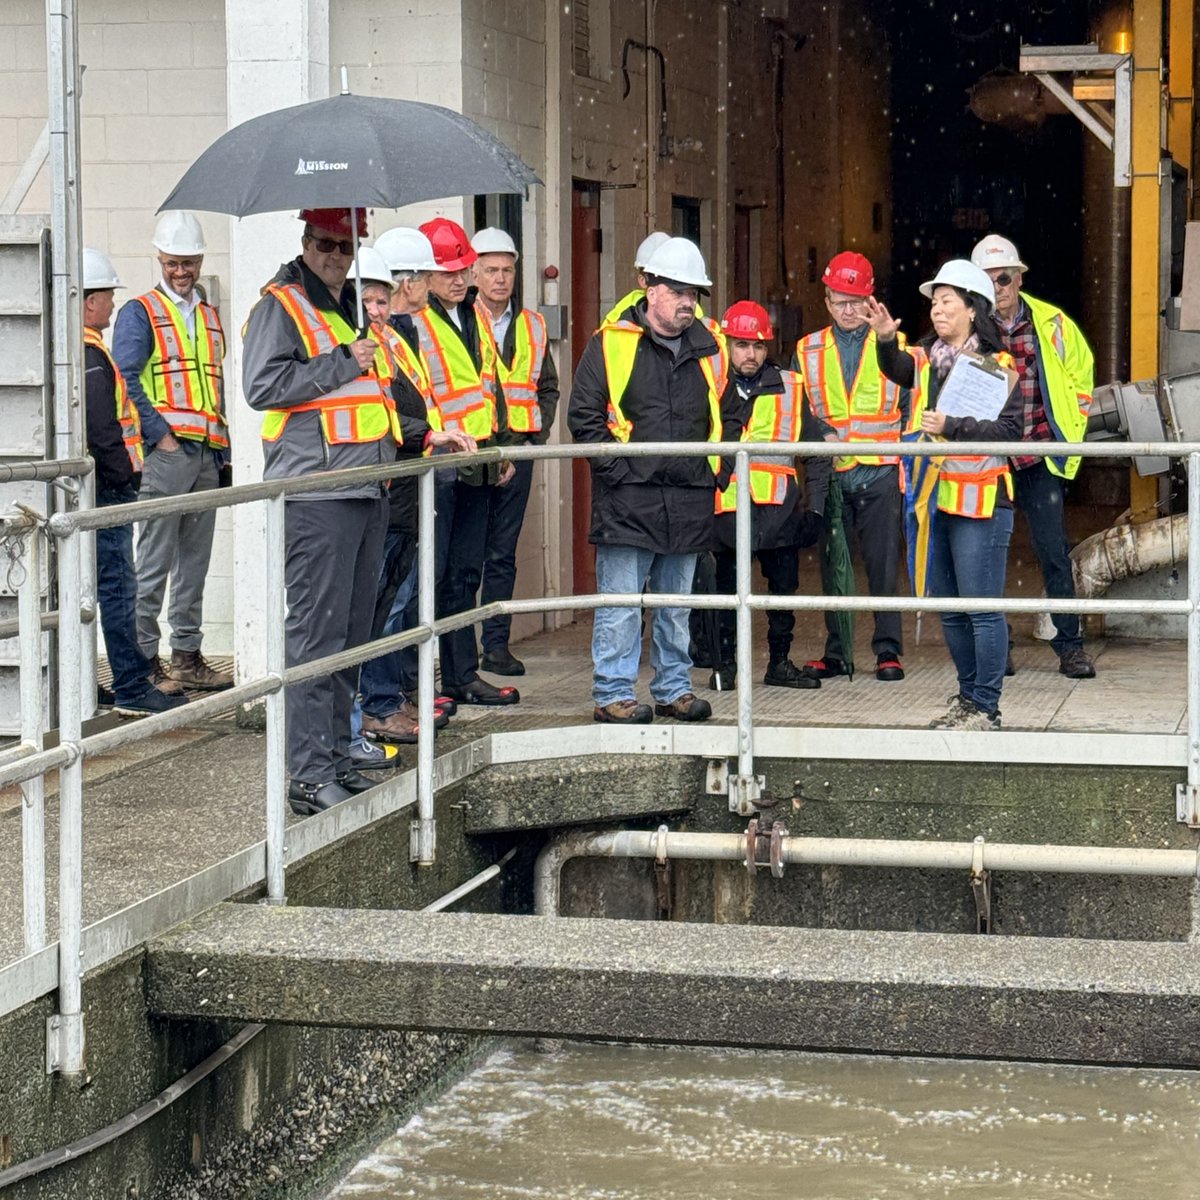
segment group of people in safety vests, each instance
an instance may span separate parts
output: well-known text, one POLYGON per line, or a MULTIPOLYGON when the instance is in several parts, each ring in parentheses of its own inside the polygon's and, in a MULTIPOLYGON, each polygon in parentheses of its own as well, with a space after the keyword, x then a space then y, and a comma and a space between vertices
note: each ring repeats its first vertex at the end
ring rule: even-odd
MULTIPOLYGON (((711 285, 703 257, 693 242, 656 233, 642 242, 636 264, 639 286, 611 310, 577 365, 567 416, 572 435, 580 442, 778 442, 780 451, 751 457, 747 481, 736 479, 733 460, 650 455, 589 459, 599 594, 735 592, 737 503, 752 503, 752 549, 771 595, 792 596, 798 589, 800 548, 817 544, 825 595, 847 590, 848 551, 858 550, 871 596, 895 595, 904 555, 918 596, 1002 597, 1015 505, 1024 512, 1050 597, 1074 598, 1063 515, 1063 487, 1080 462, 1052 455, 956 456, 950 442, 1080 442, 1092 397, 1092 355, 1080 330, 1061 309, 1021 291, 1026 268, 1011 240, 992 234, 975 245, 970 259, 948 260, 919 290, 930 302, 931 333, 910 346, 876 293, 872 263, 852 250, 835 255, 822 274, 829 324, 799 339, 787 368, 768 357, 775 331, 763 305, 740 299, 716 322, 699 305, 711 285), (944 384, 963 355, 1000 381, 994 410, 976 415, 937 406, 944 384), (945 442, 948 450, 928 457, 877 452, 876 445, 917 439, 945 442), (805 455, 804 442, 840 442, 846 451, 833 457, 805 455), (844 538, 841 558, 831 547, 844 538)), ((597 609, 592 635, 594 720, 607 723, 649 723, 657 715, 696 722, 711 716, 711 704, 693 690, 692 667, 712 666, 709 688, 729 688, 734 680, 732 612, 707 617, 682 605, 655 608, 651 618, 652 708, 636 696, 642 639, 640 610, 628 604, 597 609)), ((1000 612, 940 613, 959 687, 933 728, 999 730, 1002 679, 1013 672, 1007 622, 1000 612)), ((849 672, 854 648, 843 644, 847 624, 830 611, 823 653, 799 666, 791 660, 794 612, 768 609, 766 685, 810 690, 849 672)), ((905 679, 900 613, 875 612, 872 645, 875 679, 892 684, 905 679)), ((1095 676, 1076 616, 1060 615, 1052 643, 1062 674, 1078 680, 1095 676)))
MULTIPOLYGON (((1016 443, 1081 439, 1091 394, 1091 351, 1064 312, 1021 291, 1025 267, 1010 240, 991 235, 920 288, 930 302, 931 335, 910 346, 875 291, 872 265, 855 251, 836 254, 823 274, 828 324, 800 339, 786 367, 768 356, 776 332, 763 305, 740 299, 716 321, 699 307, 711 284, 698 246, 657 232, 640 245, 637 286, 607 313, 576 365, 566 419, 579 443, 773 442, 779 449, 751 457, 747 479, 736 478, 734 459, 649 453, 589 458, 597 591, 604 596, 679 595, 679 605, 651 606, 651 706, 637 699, 644 617, 635 602, 597 608, 592 632, 594 720, 612 723, 707 719, 712 708, 691 683, 702 646, 715 688, 733 684, 733 613, 696 619, 686 599, 694 590, 734 591, 737 505, 751 504, 752 551, 772 596, 796 594, 801 547, 818 545, 826 593, 845 587, 828 547, 835 529, 860 553, 871 595, 894 595, 906 546, 914 586, 929 596, 1001 596, 1015 504, 1025 512, 1050 596, 1072 597, 1061 489, 1078 460, 1022 455, 1016 443), (939 411, 939 392, 962 354, 1009 370, 1012 383, 1002 409, 989 420, 939 411), (876 445, 915 438, 1014 442, 1008 458, 880 454, 876 445), (842 444, 837 457, 804 454, 818 440, 842 444)), ((467 233, 448 218, 386 231, 369 247, 365 212, 317 208, 301 212, 300 252, 267 282, 243 329, 243 393, 262 418, 265 478, 294 478, 428 453, 544 443, 554 423, 560 391, 544 318, 513 300, 518 248, 502 229, 467 233)), ((417 625, 417 551, 433 555, 438 618, 513 596, 517 545, 533 478, 532 462, 468 459, 436 471, 435 545, 419 548, 415 476, 294 493, 286 503, 287 664, 299 665, 417 625)), ((191 214, 165 214, 155 235, 164 281, 123 308, 111 356, 103 341, 119 279, 102 253, 85 255, 89 438, 101 483, 100 504, 136 498, 139 473, 164 495, 217 486, 227 474, 229 447, 221 366, 226 344, 216 312, 197 290, 204 236, 191 214)), ((141 536, 135 573, 130 525, 103 533, 99 548, 101 609, 118 702, 136 711, 163 711, 187 688, 230 686, 199 654, 200 591, 212 538, 211 512, 141 536), (169 668, 157 661, 157 615, 169 576, 174 654, 169 668)), ((411 647, 288 687, 289 804, 301 816, 322 811, 377 782, 362 771, 389 766, 419 736, 416 651, 411 647)), ((996 730, 1009 641, 1002 613, 941 613, 960 686, 939 727, 996 730)), ((461 704, 504 706, 519 703, 518 689, 484 679, 525 673, 509 647, 509 617, 440 635, 441 684, 428 706, 440 728, 461 704)), ((769 609, 765 685, 810 690, 847 672, 852 649, 832 612, 820 657, 792 662, 793 611, 769 609)), ((876 612, 871 642, 878 681, 904 680, 899 614, 876 612)), ((1094 675, 1075 617, 1055 617, 1060 670, 1074 679, 1094 675)))

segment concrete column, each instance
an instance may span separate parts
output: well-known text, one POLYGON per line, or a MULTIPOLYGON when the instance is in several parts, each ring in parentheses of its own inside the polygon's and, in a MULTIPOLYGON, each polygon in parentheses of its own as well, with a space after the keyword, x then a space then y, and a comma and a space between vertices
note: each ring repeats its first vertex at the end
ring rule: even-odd
MULTIPOLYGON (((262 113, 328 96, 330 71, 329 0, 225 0, 228 120, 230 128, 262 113)), ((241 328, 262 288, 282 263, 299 253, 299 230, 294 211, 245 218, 231 222, 228 320, 227 405, 230 416, 235 478, 240 484, 262 478, 261 416, 246 405, 241 386, 241 328)), ((264 674, 267 638, 263 623, 269 607, 265 602, 265 521, 261 505, 234 509, 234 647, 238 682, 264 674)))

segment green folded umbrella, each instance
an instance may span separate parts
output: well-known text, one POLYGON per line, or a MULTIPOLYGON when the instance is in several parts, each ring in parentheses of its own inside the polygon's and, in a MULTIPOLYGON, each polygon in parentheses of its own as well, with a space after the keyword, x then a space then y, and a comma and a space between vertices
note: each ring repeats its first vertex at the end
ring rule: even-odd
MULTIPOLYGON (((825 509, 826 533, 824 551, 826 557, 828 594, 849 596, 856 593, 855 575, 843 519, 843 497, 840 483, 836 477, 830 482, 825 509)), ((842 658, 848 675, 852 680, 854 672, 854 651, 855 613, 846 609, 832 613, 842 648, 842 658)))

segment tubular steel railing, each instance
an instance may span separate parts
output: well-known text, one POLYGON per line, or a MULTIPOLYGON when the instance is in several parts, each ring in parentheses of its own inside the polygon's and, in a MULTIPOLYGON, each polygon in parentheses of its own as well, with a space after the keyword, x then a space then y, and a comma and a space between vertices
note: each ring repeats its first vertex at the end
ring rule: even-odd
MULTIPOLYGON (((24 539, 26 567, 20 590, 18 623, 21 648, 21 741, 0 755, 0 786, 19 782, 23 790, 22 847, 25 949, 28 956, 45 946, 44 775, 59 770, 59 860, 58 1011, 48 1024, 48 1067, 73 1074, 83 1066, 82 961, 82 807, 84 759, 264 700, 266 709, 266 874, 268 902, 286 903, 286 749, 284 687, 414 645, 419 649, 417 819, 412 823, 411 858, 420 865, 432 865, 436 852, 433 694, 435 635, 497 615, 623 606, 648 608, 681 607, 681 597, 672 594, 584 595, 498 602, 446 618, 436 619, 434 608, 434 470, 472 463, 537 459, 713 455, 734 458, 739 478, 748 478, 751 456, 778 454, 778 443, 657 443, 507 447, 236 487, 97 509, 87 507, 86 486, 81 489, 83 507, 34 522, 27 515, 0 517, 5 536, 24 539), (87 535, 101 528, 262 501, 266 506, 266 674, 173 710, 83 737, 85 625, 94 612, 94 568, 87 535), (285 658, 285 508, 288 497, 419 474, 418 626, 342 652, 288 668, 285 658), (40 607, 40 525, 58 542, 58 627, 61 663, 58 682, 60 734, 58 746, 45 750, 40 632, 51 623, 40 607)), ((737 704, 737 769, 729 781, 731 807, 750 808, 762 793, 755 773, 751 627, 754 610, 947 611, 1182 614, 1187 616, 1187 783, 1179 786, 1179 817, 1200 824, 1200 568, 1189 570, 1187 600, 1077 600, 796 595, 779 597, 752 594, 751 504, 741 503, 736 514, 736 595, 688 596, 683 607, 736 610, 737 704)), ((1187 459, 1189 568, 1200 560, 1200 443, 1021 444, 1022 454, 1125 458, 1156 455, 1187 459)), ((87 479, 90 459, 11 465, 5 479, 87 479)), ((922 457, 946 453, 944 443, 880 443, 878 454, 922 457)), ((1006 456, 1012 443, 955 443, 955 454, 1006 456)), ((818 442, 797 447, 806 456, 837 457, 845 448, 839 444, 818 442)))

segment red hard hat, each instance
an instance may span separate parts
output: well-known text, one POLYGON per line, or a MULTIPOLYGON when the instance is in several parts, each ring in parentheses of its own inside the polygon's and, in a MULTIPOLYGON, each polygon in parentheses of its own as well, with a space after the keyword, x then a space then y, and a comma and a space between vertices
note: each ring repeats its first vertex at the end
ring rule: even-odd
POLYGON ((470 266, 477 260, 478 256, 464 230, 459 224, 445 217, 436 217, 418 228, 428 237, 433 248, 434 259, 440 267, 449 272, 456 272, 470 266))
MULTIPOLYGON (((345 239, 351 239, 353 235, 350 208, 333 208, 331 209, 304 209, 299 214, 299 219, 317 230, 345 239)), ((367 213, 365 209, 358 209, 358 237, 366 237, 368 233, 367 213)))
POLYGON ((721 329, 728 336, 737 340, 758 341, 767 341, 773 339, 774 335, 769 316, 765 309, 755 301, 743 300, 732 305, 725 313, 721 321, 721 329))
POLYGON ((865 256, 856 252, 847 251, 836 254, 826 268, 822 278, 824 285, 834 291, 849 295, 865 297, 872 295, 874 290, 874 276, 872 264, 865 256))

